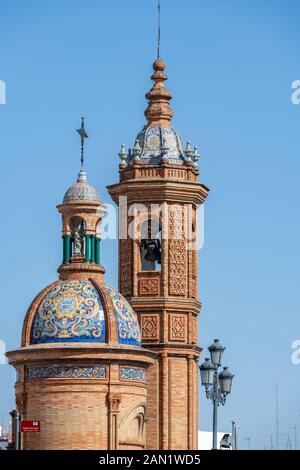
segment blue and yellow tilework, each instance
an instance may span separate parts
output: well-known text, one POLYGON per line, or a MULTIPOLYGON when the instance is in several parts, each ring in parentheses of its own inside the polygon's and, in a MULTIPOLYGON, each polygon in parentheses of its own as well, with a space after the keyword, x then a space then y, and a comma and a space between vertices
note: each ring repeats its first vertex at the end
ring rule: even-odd
POLYGON ((91 282, 86 280, 66 280, 61 282, 48 292, 41 302, 38 308, 33 321, 31 331, 31 344, 70 342, 105 342, 106 338, 106 325, 102 303, 98 292, 91 282))
POLYGON ((141 336, 140 329, 136 315, 128 301, 119 293, 111 287, 106 286, 107 291, 113 303, 115 311, 115 314, 118 332, 118 340, 119 344, 127 344, 135 346, 141 346, 141 336))

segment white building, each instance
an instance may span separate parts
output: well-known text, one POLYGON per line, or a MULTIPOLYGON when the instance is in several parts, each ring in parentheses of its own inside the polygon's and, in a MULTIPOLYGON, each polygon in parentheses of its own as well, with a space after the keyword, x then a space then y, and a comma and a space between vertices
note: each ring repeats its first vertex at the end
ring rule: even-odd
MULTIPOLYGON (((212 448, 213 437, 213 433, 209 431, 198 431, 198 449, 201 450, 211 450, 212 448)), ((231 433, 225 432, 218 432, 217 435, 217 446, 219 450, 220 448, 220 443, 225 434, 229 434, 231 438, 231 433)))

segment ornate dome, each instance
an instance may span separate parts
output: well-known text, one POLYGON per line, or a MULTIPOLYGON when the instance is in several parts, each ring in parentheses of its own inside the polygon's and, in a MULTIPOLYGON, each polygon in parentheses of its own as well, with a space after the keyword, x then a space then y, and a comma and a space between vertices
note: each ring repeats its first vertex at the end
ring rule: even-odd
MULTIPOLYGON (((138 135, 136 141, 135 145, 140 147, 139 160, 144 163, 161 164, 162 157, 170 163, 182 164, 185 160, 181 139, 174 127, 168 127, 156 126, 154 127, 144 127, 138 135)), ((133 153, 129 156, 128 163, 134 160, 134 150, 133 153)))
POLYGON ((94 187, 87 182, 87 176, 85 171, 81 170, 78 175, 77 181, 74 185, 69 188, 65 194, 63 201, 64 203, 76 201, 91 201, 100 202, 100 197, 98 193, 94 187))
POLYGON ((99 284, 86 280, 77 280, 59 280, 41 293, 37 306, 33 303, 34 309, 30 325, 30 344, 57 343, 109 343, 108 332, 111 329, 107 326, 108 320, 112 326, 116 324, 118 344, 122 345, 141 346, 140 331, 136 315, 131 306, 123 296, 112 288, 103 284, 99 284))

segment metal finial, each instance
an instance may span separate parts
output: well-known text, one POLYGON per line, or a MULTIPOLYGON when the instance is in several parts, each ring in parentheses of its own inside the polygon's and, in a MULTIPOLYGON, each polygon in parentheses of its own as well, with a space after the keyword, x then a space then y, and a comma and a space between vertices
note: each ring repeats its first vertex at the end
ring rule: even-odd
POLYGON ((160 47, 161 31, 161 27, 160 23, 161 17, 160 11, 161 9, 160 0, 158 0, 158 31, 157 48, 157 59, 161 58, 160 57, 160 47))
POLYGON ((81 120, 81 126, 80 128, 76 130, 80 136, 81 140, 81 169, 83 168, 84 160, 84 140, 89 137, 88 136, 85 129, 84 121, 84 117, 82 117, 81 120))

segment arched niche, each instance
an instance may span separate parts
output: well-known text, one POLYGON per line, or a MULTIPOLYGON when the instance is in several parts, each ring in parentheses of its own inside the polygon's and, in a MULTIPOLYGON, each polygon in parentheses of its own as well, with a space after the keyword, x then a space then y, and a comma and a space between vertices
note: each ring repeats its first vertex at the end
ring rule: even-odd
POLYGON ((119 436, 123 436, 119 443, 119 448, 133 449, 140 449, 145 447, 145 414, 146 410, 145 403, 140 403, 140 404, 130 409, 123 417, 120 422, 119 427, 119 436))
POLYGON ((69 221, 69 225, 71 233, 71 249, 72 255, 80 255, 85 256, 86 252, 86 240, 85 236, 86 230, 86 223, 82 217, 78 216, 72 216, 69 221))

